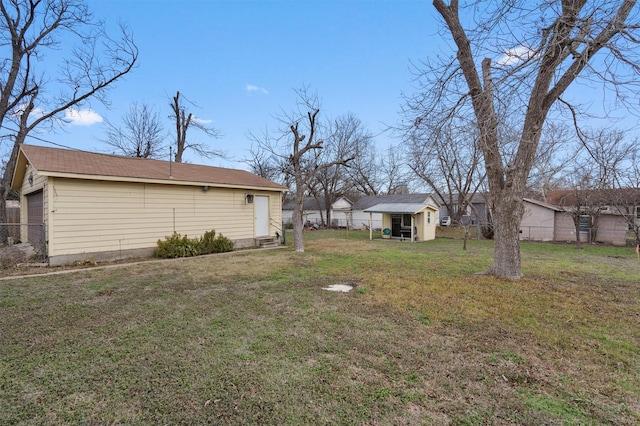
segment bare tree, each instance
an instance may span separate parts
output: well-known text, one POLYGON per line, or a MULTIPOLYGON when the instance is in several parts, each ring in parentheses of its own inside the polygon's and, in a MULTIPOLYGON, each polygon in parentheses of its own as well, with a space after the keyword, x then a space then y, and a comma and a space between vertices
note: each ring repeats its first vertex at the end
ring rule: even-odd
POLYGON ((186 110, 185 102, 195 106, 177 91, 170 104, 172 113, 169 117, 174 121, 176 130, 175 153, 175 162, 180 163, 183 161, 183 155, 186 150, 190 149, 200 156, 205 158, 224 157, 225 155, 224 151, 212 148, 206 144, 200 143, 187 138, 188 129, 195 129, 214 139, 221 137, 220 131, 209 125, 209 120, 202 120, 186 110))
POLYGON ((284 115, 278 119, 283 126, 278 133, 277 137, 273 138, 266 131, 261 138, 251 134, 254 143, 262 150, 277 159, 276 163, 281 165, 285 174, 291 177, 290 185, 294 190, 294 208, 292 217, 294 234, 294 251, 304 253, 303 224, 304 198, 319 172, 339 164, 347 164, 351 158, 340 158, 327 162, 322 162, 320 154, 325 143, 321 136, 322 124, 319 120, 320 109, 317 95, 310 94, 308 88, 294 90, 298 98, 298 107, 296 112, 284 115))
POLYGON ((599 129, 582 135, 581 141, 588 155, 584 155, 584 170, 591 170, 590 181, 590 186, 599 190, 600 196, 595 205, 588 208, 594 218, 591 223, 597 232, 597 219, 600 211, 597 207, 606 207, 612 209, 623 217, 630 230, 634 233, 637 242, 640 241, 640 224, 638 220, 636 207, 640 204, 640 193, 639 188, 640 178, 637 161, 640 157, 640 150, 637 137, 631 140, 625 137, 625 133, 619 130, 599 129))
POLYGON ((626 175, 629 167, 633 167, 630 163, 630 159, 635 157, 638 151, 637 140, 629 141, 625 140, 625 135, 623 131, 606 129, 602 128, 594 131, 593 130, 581 133, 581 141, 586 152, 585 158, 585 162, 592 164, 593 173, 591 177, 592 186, 599 188, 610 189, 619 188, 623 186, 622 182, 626 175))
MULTIPOLYGON (((283 170, 282 165, 278 163, 278 158, 268 152, 252 146, 249 152, 250 158, 245 158, 244 163, 248 165, 252 173, 270 180, 281 183, 286 185, 286 181, 283 170)), ((255 136, 249 136, 255 140, 255 136)))
POLYGON ((556 123, 547 123, 540 140, 540 146, 533 163, 528 182, 527 187, 530 197, 546 202, 546 195, 549 190, 554 189, 559 189, 569 184, 564 175, 577 158, 580 146, 576 142, 575 137, 568 126, 556 123))
MULTIPOLYGON (((409 127, 406 142, 408 162, 411 169, 442 202, 448 211, 453 223, 463 224, 463 217, 469 209, 474 208, 472 199, 483 187, 486 175, 476 127, 465 119, 448 115, 440 121, 436 120, 424 121, 418 119, 409 127)), ((475 217, 481 217, 478 211, 475 217)))
POLYGON ((635 206, 638 199, 637 178, 634 174, 634 163, 640 151, 636 140, 626 140, 621 130, 599 129, 581 132, 580 137, 582 150, 579 156, 573 158, 572 166, 568 168, 564 180, 567 184, 567 189, 556 191, 557 204, 564 208, 567 214, 571 216, 575 228, 577 248, 581 248, 582 239, 581 234, 588 234, 591 241, 597 241, 599 219, 603 211, 611 209, 623 217, 633 231, 635 225, 635 206))
POLYGON ((351 183, 349 179, 349 169, 361 148, 369 144, 372 137, 364 127, 361 121, 352 112, 334 119, 329 126, 328 134, 319 157, 319 162, 325 164, 335 163, 331 166, 319 169, 309 188, 315 188, 312 194, 318 199, 324 201, 318 203, 320 208, 325 207, 326 226, 332 226, 331 206, 339 197, 345 195, 351 187, 351 183), (350 159, 348 165, 342 160, 350 159))
POLYGON ((130 105, 129 110, 122 118, 122 126, 113 125, 109 120, 105 120, 106 129, 104 142, 117 150, 117 152, 126 156, 144 158, 159 158, 162 156, 164 137, 164 129, 158 113, 151 107, 145 104, 140 105, 134 103, 130 105))
POLYGON ((376 195, 381 192, 384 184, 380 166, 380 158, 385 156, 379 153, 373 143, 373 138, 363 138, 355 148, 354 160, 349 164, 350 166, 347 171, 350 190, 359 193, 366 195, 376 195))
POLYGON ((627 224, 634 236, 636 246, 640 246, 640 141, 637 137, 630 142, 634 148, 629 152, 629 157, 627 162, 627 166, 623 171, 620 177, 620 188, 616 189, 613 194, 614 199, 611 204, 616 211, 624 217, 627 224))
POLYGON ((349 163, 348 176, 350 183, 351 191, 365 195, 389 194, 406 193, 409 186, 407 182, 411 180, 408 176, 406 164, 402 148, 396 145, 392 145, 385 149, 381 150, 376 147, 372 137, 364 140, 356 146, 355 159, 349 163))
POLYGON ((585 0, 532 1, 518 0, 488 3, 472 2, 461 6, 458 0, 433 0, 434 7, 443 19, 443 29, 455 43, 456 55, 440 65, 426 64, 423 77, 430 81, 424 104, 426 119, 433 108, 468 109, 473 113, 479 134, 479 145, 482 150, 491 199, 495 238, 494 261, 486 273, 516 279, 522 276, 518 230, 524 210, 523 197, 528 177, 537 152, 543 126, 553 108, 562 106, 574 113, 580 106, 563 100, 562 96, 573 82, 580 77, 601 81, 608 89, 612 84, 618 93, 626 89, 633 90, 632 83, 640 70, 637 54, 638 30, 636 0, 600 0, 589 2, 585 0), (515 140, 506 145, 500 135, 505 123, 500 121, 500 109, 505 98, 511 106, 509 125, 520 129, 515 140), (465 28, 463 22, 474 26, 465 28), (470 15, 461 17, 461 11, 470 15))
POLYGON ((594 167, 587 163, 577 163, 573 169, 573 174, 569 179, 569 190, 565 190, 558 203, 572 219, 575 230, 576 238, 576 248, 582 248, 582 233, 589 235, 587 238, 592 241, 596 239, 598 220, 602 206, 606 204, 603 190, 593 179, 594 167))
POLYGON ((400 146, 398 145, 391 145, 384 151, 378 160, 378 167, 382 184, 381 191, 387 194, 406 194, 415 189, 415 185, 409 184, 412 181, 410 164, 412 164, 412 160, 407 161, 400 146))
POLYGON ((46 125, 54 126, 65 121, 63 114, 83 106, 92 98, 107 104, 107 89, 133 69, 138 57, 138 50, 128 29, 121 25, 119 39, 112 38, 107 32, 103 22, 94 19, 84 2, 73 0, 16 0, 0 2, 0 44, 9 50, 10 54, 0 61, 0 126, 5 127, 7 119, 17 127, 12 137, 11 153, 6 161, 2 180, 0 184, 0 222, 6 222, 6 199, 19 147, 34 129, 46 125), (56 50, 63 52, 56 55, 62 58, 58 64, 46 59, 46 52, 56 50), (58 69, 57 76, 49 75, 45 71, 58 69))

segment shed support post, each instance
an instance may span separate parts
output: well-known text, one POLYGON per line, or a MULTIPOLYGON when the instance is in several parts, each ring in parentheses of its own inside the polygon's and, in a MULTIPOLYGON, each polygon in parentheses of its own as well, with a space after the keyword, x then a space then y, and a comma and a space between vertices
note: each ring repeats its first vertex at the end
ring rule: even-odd
POLYGON ((415 237, 414 233, 415 225, 415 215, 411 215, 411 234, 410 232, 411 238, 411 242, 415 242, 415 237))

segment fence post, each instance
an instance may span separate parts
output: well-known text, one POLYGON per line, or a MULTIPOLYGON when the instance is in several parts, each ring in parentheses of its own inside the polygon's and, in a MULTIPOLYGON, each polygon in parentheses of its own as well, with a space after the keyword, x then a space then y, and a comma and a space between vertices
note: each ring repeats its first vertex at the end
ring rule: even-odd
POLYGON ((286 232, 285 223, 283 220, 282 224, 282 228, 281 226, 283 238, 282 244, 285 245, 286 245, 286 232))
POLYGON ((46 259, 47 257, 46 248, 47 250, 46 243, 46 224, 43 222, 41 225, 41 247, 42 259, 43 263, 46 259))

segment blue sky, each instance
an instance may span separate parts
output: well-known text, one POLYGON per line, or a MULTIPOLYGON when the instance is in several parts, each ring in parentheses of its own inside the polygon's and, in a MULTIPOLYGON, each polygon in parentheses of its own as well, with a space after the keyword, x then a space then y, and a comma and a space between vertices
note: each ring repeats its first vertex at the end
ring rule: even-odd
MULTIPOLYGON (((435 12, 428 1, 353 0, 283 1, 160 0, 89 0, 89 4, 95 16, 113 24, 121 20, 131 28, 140 51, 139 66, 110 92, 111 108, 107 109, 97 102, 92 103, 94 121, 68 127, 68 131, 47 135, 47 139, 75 148, 108 151, 108 147, 98 140, 104 135, 104 125, 98 121, 102 116, 117 124, 132 102, 145 103, 153 107, 163 118, 169 115, 169 100, 178 90, 200 107, 192 110, 199 118, 211 121, 224 137, 210 142, 228 152, 229 160, 207 160, 189 154, 186 161, 220 166, 244 168, 242 161, 251 145, 247 132, 259 134, 267 127, 274 131, 278 124, 273 117, 283 111, 292 111, 295 105, 294 89, 307 85, 319 95, 326 118, 350 112, 358 116, 371 133, 376 134, 376 143, 382 149, 394 142, 392 135, 384 131, 388 125, 397 123, 403 93, 414 93, 410 63, 419 61, 434 53, 442 41, 437 34, 435 12)), ((173 125, 167 117, 164 129, 169 133, 173 125)), ((200 142, 208 142, 207 136, 194 134, 200 142)))
MULTIPOLYGON (((37 136, 71 148, 108 152, 113 150, 100 140, 104 135, 104 118, 118 125, 132 103, 151 105, 163 119, 168 137, 172 139, 169 102, 178 90, 188 99, 199 106, 190 110, 201 119, 210 121, 223 135, 220 139, 208 139, 205 135, 192 132, 190 136, 227 152, 228 159, 206 159, 187 153, 185 161, 226 167, 247 168, 242 160, 247 158, 251 143, 248 133, 261 134, 267 127, 272 134, 280 124, 274 117, 295 108, 296 96, 293 90, 306 86, 317 93, 322 103, 321 114, 328 118, 348 113, 356 114, 372 134, 381 153, 390 145, 398 142, 387 129, 398 122, 403 93, 411 95, 417 90, 411 64, 452 54, 450 43, 439 34, 439 20, 430 1, 402 0, 235 0, 86 0, 95 16, 115 27, 120 20, 130 27, 140 51, 138 66, 110 91, 111 108, 107 109, 97 101, 91 104, 92 111, 66 127, 66 131, 37 136)), ((573 86, 565 96, 570 100, 577 99, 597 110, 602 108, 603 94, 612 103, 612 93, 603 93, 599 86, 587 84, 573 86)), ((635 132, 639 129, 637 117, 621 112, 635 132)), ((611 119, 600 122, 611 126, 611 119)), ((601 125, 595 121, 586 124, 601 125)))

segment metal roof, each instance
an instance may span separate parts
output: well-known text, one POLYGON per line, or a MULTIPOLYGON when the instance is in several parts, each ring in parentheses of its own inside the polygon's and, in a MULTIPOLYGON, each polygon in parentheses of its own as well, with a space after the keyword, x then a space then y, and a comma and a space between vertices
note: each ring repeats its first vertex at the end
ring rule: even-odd
POLYGON ((437 207, 431 205, 419 203, 381 203, 373 206, 364 210, 365 212, 372 213, 402 214, 416 214, 422 211, 427 208, 430 208, 437 211, 437 207))
POLYGON ((437 202, 429 193, 418 193, 416 194, 389 194, 365 196, 354 203, 352 210, 366 210, 378 204, 411 204, 415 203, 426 204, 430 198, 436 202, 437 202))

